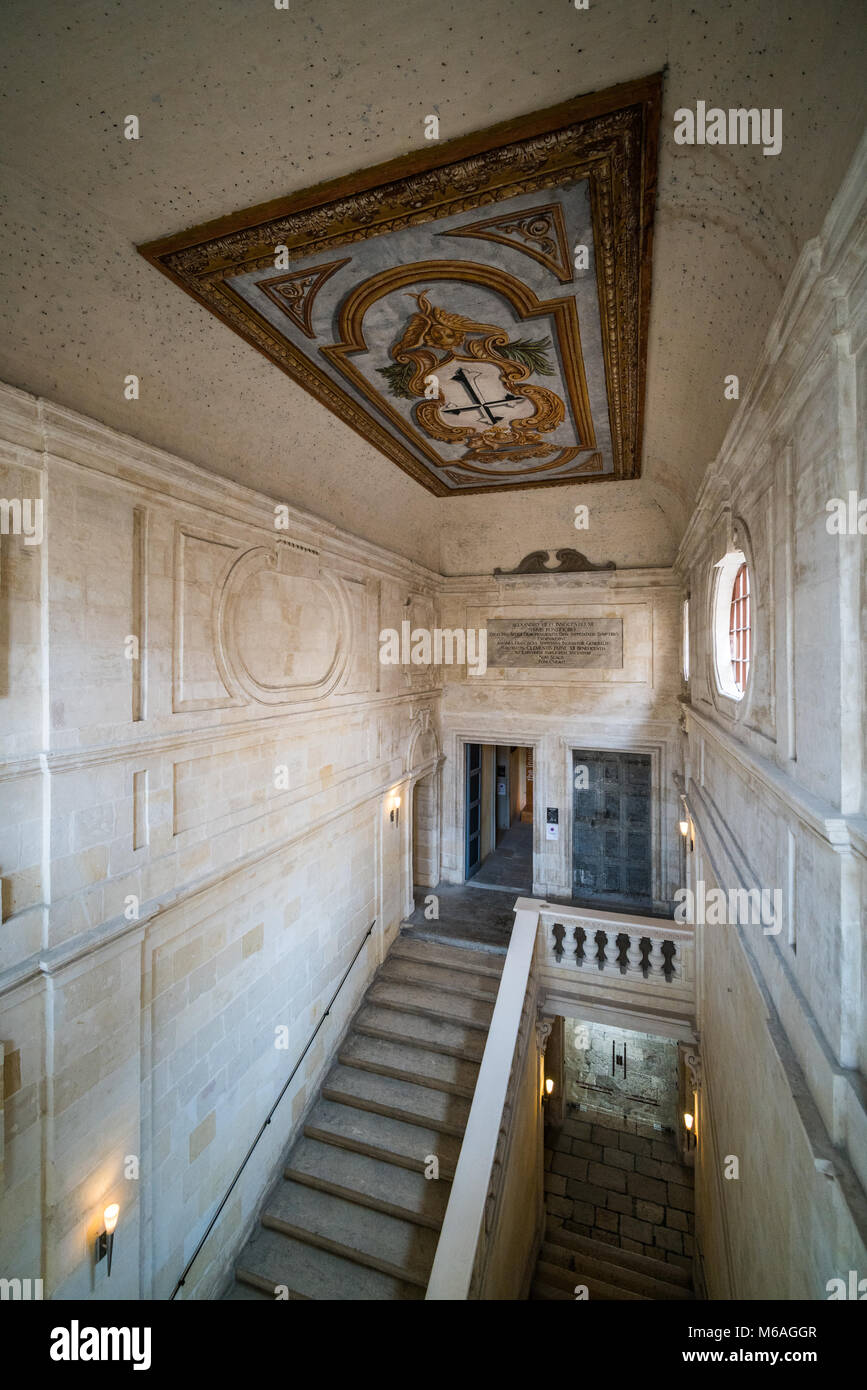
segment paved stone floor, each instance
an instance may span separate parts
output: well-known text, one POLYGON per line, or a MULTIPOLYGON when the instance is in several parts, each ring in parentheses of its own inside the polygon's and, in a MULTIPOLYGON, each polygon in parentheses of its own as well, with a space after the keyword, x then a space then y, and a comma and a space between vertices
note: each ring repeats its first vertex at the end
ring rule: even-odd
POLYGON ((513 909, 517 894, 514 890, 496 890, 441 883, 435 888, 414 888, 415 911, 402 924, 403 934, 450 944, 460 942, 482 949, 501 951, 507 949, 514 920, 513 909), (433 896, 437 899, 438 918, 434 919, 425 916, 425 901, 433 896))
POLYGON ((691 1270, 694 1232, 693 1170, 678 1163, 673 1136, 636 1120, 569 1106, 569 1115, 559 1130, 546 1129, 545 1170, 546 1208, 552 1225, 639 1254, 645 1254, 691 1270))
POLYGON ((516 821, 502 836, 496 848, 484 860, 472 882, 507 888, 517 893, 530 894, 532 890, 533 862, 533 825, 516 821))

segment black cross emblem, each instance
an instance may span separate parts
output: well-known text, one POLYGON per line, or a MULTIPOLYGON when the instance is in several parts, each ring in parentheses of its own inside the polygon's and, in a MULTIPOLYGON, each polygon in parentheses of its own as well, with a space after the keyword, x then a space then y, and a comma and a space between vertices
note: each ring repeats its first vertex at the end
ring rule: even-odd
POLYGON ((518 395, 507 393, 505 397, 497 401, 484 401, 479 395, 462 367, 452 375, 451 380, 458 382, 465 390, 473 404, 462 407, 451 407, 443 410, 442 414, 458 414, 472 410, 478 411, 492 424, 496 424, 502 417, 494 415, 491 407, 513 402, 522 399, 518 395))

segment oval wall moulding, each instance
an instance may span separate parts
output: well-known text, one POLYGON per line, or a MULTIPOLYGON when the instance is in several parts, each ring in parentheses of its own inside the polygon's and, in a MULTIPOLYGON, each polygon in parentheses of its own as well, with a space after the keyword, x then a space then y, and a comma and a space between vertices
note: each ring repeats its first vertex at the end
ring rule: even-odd
POLYGON ((299 565, 285 545, 261 546, 245 551, 231 566, 215 599, 214 625, 217 662, 223 679, 231 693, 261 704, 280 704, 322 699, 333 691, 344 675, 349 657, 350 609, 339 579, 322 573, 315 558, 312 565, 299 565))

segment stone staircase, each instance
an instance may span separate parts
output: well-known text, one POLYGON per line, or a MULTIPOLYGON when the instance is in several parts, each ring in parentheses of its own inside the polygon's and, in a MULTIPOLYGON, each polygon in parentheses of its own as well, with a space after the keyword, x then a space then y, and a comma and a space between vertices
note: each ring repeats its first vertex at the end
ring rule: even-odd
POLYGON ((585 1285, 590 1300, 687 1300, 693 1298, 689 1273, 665 1261, 638 1254, 554 1227, 549 1222, 538 1260, 530 1295, 532 1300, 576 1299, 576 1286, 585 1285))
POLYGON ((284 1172, 264 1203, 259 1226, 238 1257, 229 1299, 273 1299, 281 1288, 293 1299, 339 1300, 424 1299, 487 1035, 505 955, 400 936, 367 992, 300 1136, 289 1153, 284 1172), (439 1180, 424 1178, 428 1154, 439 1159, 439 1180))
POLYGON ((576 1286, 585 1286, 590 1300, 692 1300, 693 1204, 693 1171, 679 1162, 671 1136, 638 1119, 583 1107, 546 1132, 545 1169, 546 1229, 529 1296, 535 1300, 576 1298, 576 1286))

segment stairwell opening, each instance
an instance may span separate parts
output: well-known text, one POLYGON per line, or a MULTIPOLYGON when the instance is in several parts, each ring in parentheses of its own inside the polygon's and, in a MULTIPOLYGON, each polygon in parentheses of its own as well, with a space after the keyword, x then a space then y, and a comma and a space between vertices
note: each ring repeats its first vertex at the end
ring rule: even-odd
POLYGON ((591 1298, 691 1298, 694 1260, 694 1172, 678 1133, 680 1116, 678 1043, 672 1039, 594 1021, 570 1018, 558 1020, 554 1034, 562 1087, 562 1103, 549 1109, 545 1135, 545 1181, 546 1235, 536 1275, 534 1298, 560 1297, 567 1278, 581 1274, 585 1285, 589 1278, 591 1298))

